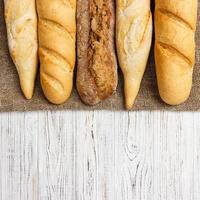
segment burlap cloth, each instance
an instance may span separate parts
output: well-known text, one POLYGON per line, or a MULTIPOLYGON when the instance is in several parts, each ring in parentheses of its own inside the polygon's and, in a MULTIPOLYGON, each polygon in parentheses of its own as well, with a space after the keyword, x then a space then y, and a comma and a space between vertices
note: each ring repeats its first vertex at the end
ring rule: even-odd
MULTIPOLYGON (((40 87, 39 80, 37 80, 34 96, 32 100, 25 100, 21 92, 19 84, 18 77, 15 66, 13 64, 9 55, 7 43, 5 23, 3 15, 3 0, 0 0, 0 112, 15 111, 23 111, 46 110, 58 110, 62 109, 79 110, 124 110, 123 91, 123 87, 122 89, 123 81, 121 71, 119 71, 120 76, 119 81, 119 85, 116 93, 112 97, 96 106, 92 107, 87 106, 82 103, 77 93, 75 87, 72 93, 71 97, 64 105, 56 106, 49 103, 44 97, 40 87)), ((179 106, 169 106, 163 103, 160 98, 158 92, 155 74, 155 67, 154 63, 153 52, 151 52, 146 72, 142 82, 140 91, 134 106, 133 110, 154 110, 189 111, 196 111, 200 110, 200 15, 198 15, 198 25, 196 37, 197 44, 196 53, 196 63, 195 67, 194 74, 193 88, 189 100, 185 103, 179 106)), ((200 0, 199 1, 199 9, 200 7, 200 0)))

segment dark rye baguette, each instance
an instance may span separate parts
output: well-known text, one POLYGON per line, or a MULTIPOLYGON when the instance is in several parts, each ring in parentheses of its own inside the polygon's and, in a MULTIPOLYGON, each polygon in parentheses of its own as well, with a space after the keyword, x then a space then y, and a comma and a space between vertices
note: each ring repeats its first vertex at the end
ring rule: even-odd
POLYGON ((155 56, 156 68, 158 84, 160 95, 164 102, 170 105, 177 105, 182 103, 187 100, 190 94, 191 89, 192 85, 192 79, 193 69, 195 61, 195 36, 197 16, 197 0, 156 0, 155 17, 155 56))
POLYGON ((77 38, 78 60, 77 83, 77 89, 80 96, 83 102, 89 105, 94 105, 105 99, 114 93, 116 89, 118 81, 116 57, 114 43, 115 45, 114 39, 115 17, 115 6, 113 0, 77 0, 77 38))

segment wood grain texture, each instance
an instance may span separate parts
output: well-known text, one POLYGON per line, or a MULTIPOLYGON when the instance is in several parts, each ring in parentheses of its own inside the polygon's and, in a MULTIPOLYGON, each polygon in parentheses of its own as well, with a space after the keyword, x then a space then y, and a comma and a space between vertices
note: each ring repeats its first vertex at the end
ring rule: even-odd
POLYGON ((200 113, 143 112, 119 112, 95 111, 83 112, 63 111, 52 112, 17 113, 6 113, 0 115, 0 200, 35 200, 39 199, 44 200, 62 200, 66 199, 75 200, 170 200, 200 200, 200 113))
POLYGON ((37 183, 38 179, 37 172, 37 125, 38 114, 26 113, 28 114, 11 113, 0 115, 0 165, 0 180, 1 184, 0 193, 0 199, 4 200, 11 199, 15 200, 32 199, 37 199, 37 183))

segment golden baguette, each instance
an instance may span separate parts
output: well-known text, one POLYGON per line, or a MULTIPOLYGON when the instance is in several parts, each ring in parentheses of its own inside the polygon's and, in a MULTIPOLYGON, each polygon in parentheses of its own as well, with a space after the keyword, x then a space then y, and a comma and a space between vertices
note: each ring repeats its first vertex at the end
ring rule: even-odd
POLYGON ((55 104, 60 104, 65 102, 69 97, 71 93, 73 85, 73 74, 75 62, 75 53, 76 19, 76 0, 37 0, 38 22, 39 47, 40 69, 40 79, 43 91, 47 99, 51 102, 55 104))
POLYGON ((160 95, 164 102, 171 105, 177 105, 182 103, 186 101, 189 97, 192 85, 192 79, 193 69, 195 61, 195 35, 197 16, 197 0, 156 0, 155 17, 155 56, 157 79, 159 90, 160 95))

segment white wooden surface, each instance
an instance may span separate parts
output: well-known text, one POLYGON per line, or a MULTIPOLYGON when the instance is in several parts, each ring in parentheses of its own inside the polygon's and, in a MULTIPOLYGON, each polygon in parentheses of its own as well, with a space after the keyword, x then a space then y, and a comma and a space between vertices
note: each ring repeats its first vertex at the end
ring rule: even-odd
POLYGON ((0 115, 0 200, 113 200, 200 200, 200 113, 143 112, 75 112, 69 111, 61 112, 52 112, 16 113, 6 113, 0 115))

